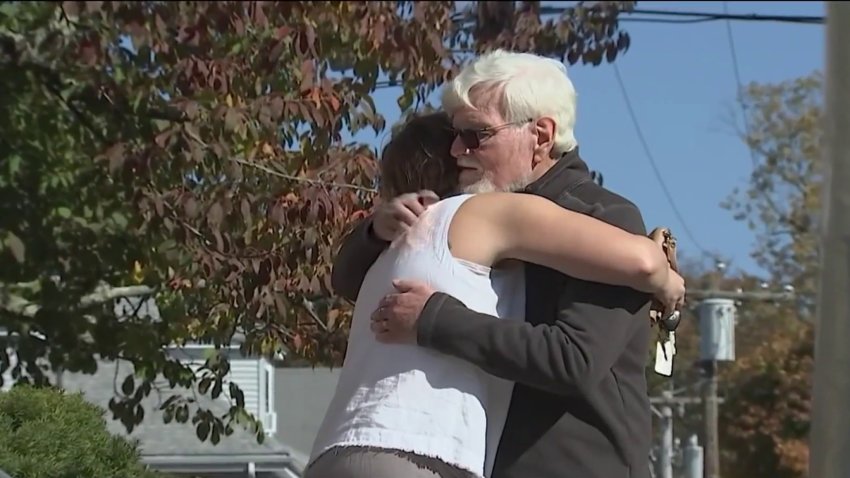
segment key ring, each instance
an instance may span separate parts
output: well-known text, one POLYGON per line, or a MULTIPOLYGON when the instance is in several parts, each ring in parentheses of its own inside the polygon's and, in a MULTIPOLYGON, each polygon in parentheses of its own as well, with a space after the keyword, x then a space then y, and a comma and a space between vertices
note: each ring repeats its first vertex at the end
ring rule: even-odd
POLYGON ((660 325, 667 331, 670 332, 675 331, 679 324, 681 320, 681 314, 679 310, 676 310, 668 316, 660 321, 660 325))

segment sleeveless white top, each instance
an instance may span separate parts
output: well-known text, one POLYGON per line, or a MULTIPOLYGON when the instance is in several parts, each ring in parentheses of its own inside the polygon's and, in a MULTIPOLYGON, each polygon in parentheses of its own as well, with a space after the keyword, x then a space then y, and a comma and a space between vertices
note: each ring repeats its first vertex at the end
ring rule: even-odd
POLYGON ((313 446, 310 462, 331 448, 341 446, 370 446, 404 451, 435 458, 480 476, 489 476, 508 409, 513 383, 487 374, 471 363, 415 345, 384 344, 378 343, 370 329, 370 319, 380 300, 387 294, 395 292, 391 280, 398 278, 421 280, 461 301, 470 309, 498 317, 524 317, 524 276, 521 264, 495 270, 454 258, 448 248, 448 230, 456 211, 471 195, 466 194, 453 197, 430 206, 408 233, 396 240, 375 262, 366 276, 357 299, 345 360, 336 390, 313 446))

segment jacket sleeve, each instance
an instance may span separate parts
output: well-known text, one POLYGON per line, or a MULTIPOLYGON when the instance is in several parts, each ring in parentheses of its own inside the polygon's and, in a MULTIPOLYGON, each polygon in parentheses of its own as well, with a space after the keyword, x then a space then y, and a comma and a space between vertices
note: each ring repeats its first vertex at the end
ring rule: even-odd
POLYGON ((373 217, 369 216, 356 226, 354 230, 346 236, 334 262, 331 277, 331 285, 337 294, 351 301, 356 301, 365 276, 371 267, 383 251, 388 247, 389 243, 375 236, 371 229, 373 217))
MULTIPOLYGON (((565 395, 580 393, 598 384, 624 351, 639 327, 649 327, 648 317, 643 323, 638 313, 647 306, 651 297, 647 294, 628 288, 584 281, 570 278, 560 296, 556 317, 536 321, 538 326, 520 319, 499 318, 470 310, 454 297, 441 293, 434 294, 426 304, 417 326, 418 344, 468 361, 490 374, 550 392, 565 395)), ((646 232, 638 209, 630 205, 616 205, 600 213, 600 219, 635 233, 646 232)))

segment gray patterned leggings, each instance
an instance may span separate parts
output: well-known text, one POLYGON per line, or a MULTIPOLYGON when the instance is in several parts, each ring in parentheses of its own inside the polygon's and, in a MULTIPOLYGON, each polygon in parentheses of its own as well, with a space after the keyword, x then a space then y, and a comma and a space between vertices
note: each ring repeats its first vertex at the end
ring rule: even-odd
POLYGON ((476 475, 445 463, 437 459, 400 451, 369 447, 351 446, 332 448, 323 454, 309 466, 305 472, 304 478, 476 478, 476 475))

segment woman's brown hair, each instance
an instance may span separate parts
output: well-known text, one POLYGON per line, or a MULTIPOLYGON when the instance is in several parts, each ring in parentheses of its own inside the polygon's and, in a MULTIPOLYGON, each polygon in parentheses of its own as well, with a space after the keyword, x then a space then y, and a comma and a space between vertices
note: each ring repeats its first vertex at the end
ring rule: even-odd
POLYGON ((458 170, 456 161, 449 155, 454 136, 450 119, 446 113, 439 112, 416 115, 407 122, 383 150, 380 163, 380 194, 385 199, 390 199, 399 195, 426 189, 433 191, 441 198, 454 194, 458 187, 458 170))

